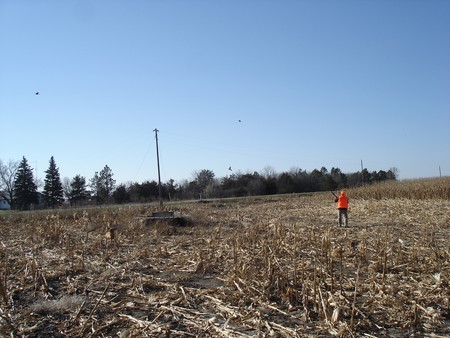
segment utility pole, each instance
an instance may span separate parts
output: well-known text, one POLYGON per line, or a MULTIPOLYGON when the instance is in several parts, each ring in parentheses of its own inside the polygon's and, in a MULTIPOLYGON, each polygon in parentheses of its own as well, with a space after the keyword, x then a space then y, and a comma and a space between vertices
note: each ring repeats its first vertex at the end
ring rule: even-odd
POLYGON ((158 132, 159 130, 155 128, 154 130, 155 134, 156 144, 157 162, 158 172, 158 178, 159 196, 160 208, 162 211, 163 207, 163 204, 161 187, 160 168, 159 157, 158 138, 158 132))

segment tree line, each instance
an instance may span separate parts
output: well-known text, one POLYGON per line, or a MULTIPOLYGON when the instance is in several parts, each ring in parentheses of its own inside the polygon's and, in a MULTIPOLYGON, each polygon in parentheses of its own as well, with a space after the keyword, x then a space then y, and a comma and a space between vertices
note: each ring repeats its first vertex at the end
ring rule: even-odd
POLYGON ((193 180, 184 182, 177 191, 178 196, 183 199, 202 198, 219 198, 282 194, 314 192, 323 191, 332 191, 345 188, 371 184, 389 180, 397 180, 397 169, 393 168, 387 171, 382 170, 370 172, 365 168, 360 172, 345 174, 338 168, 333 168, 329 171, 324 166, 320 170, 316 169, 310 172, 300 169, 292 169, 287 172, 278 173, 268 166, 262 173, 256 171, 252 173, 234 173, 228 176, 216 179, 213 171, 205 169, 195 173, 193 180))
POLYGON ((29 210, 33 208, 55 208, 60 206, 66 201, 72 205, 84 205, 89 203, 98 204, 111 202, 111 198, 112 194, 115 189, 115 182, 112 171, 107 165, 99 172, 95 172, 94 176, 88 184, 84 176, 77 175, 72 179, 67 179, 61 180, 58 168, 53 155, 49 162, 49 166, 45 173, 42 192, 38 192, 38 188, 42 185, 33 174, 33 170, 24 156, 20 162, 10 160, 6 165, 0 159, 0 197, 9 204, 11 209, 24 210, 29 210))
POLYGON ((44 179, 42 192, 38 192, 38 187, 42 185, 33 175, 33 170, 24 156, 20 162, 10 161, 5 165, 0 159, 0 197, 10 205, 11 209, 26 210, 33 208, 56 208, 66 203, 72 206, 81 206, 91 204, 122 203, 146 203, 156 201, 160 198, 167 200, 239 197, 247 196, 298 193, 334 190, 397 179, 397 168, 392 168, 387 171, 380 170, 369 172, 366 168, 359 172, 345 174, 338 168, 333 168, 329 171, 324 167, 309 172, 301 169, 292 169, 287 172, 277 173, 269 167, 265 168, 263 172, 243 173, 238 172, 221 178, 216 178, 212 170, 205 169, 195 172, 192 180, 187 180, 177 183, 172 179, 160 185, 155 181, 146 181, 142 183, 133 182, 116 185, 111 168, 107 165, 93 176, 88 182, 84 176, 77 175, 71 179, 67 178, 61 179, 54 157, 52 156, 44 179))

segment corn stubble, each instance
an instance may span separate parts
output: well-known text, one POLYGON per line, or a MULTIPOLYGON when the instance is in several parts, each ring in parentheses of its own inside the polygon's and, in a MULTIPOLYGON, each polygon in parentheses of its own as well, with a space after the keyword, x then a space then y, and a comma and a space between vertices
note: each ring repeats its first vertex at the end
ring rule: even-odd
MULTIPOLYGON (((439 337, 450 333, 450 203, 438 192, 449 187, 447 179, 435 195, 425 183, 422 198, 412 198, 405 187, 403 195, 389 197, 390 186, 377 186, 380 191, 364 194, 363 190, 350 190, 350 228, 337 228, 336 211, 332 196, 325 194, 263 197, 250 199, 218 200, 207 203, 172 203, 169 208, 192 218, 189 226, 179 228, 160 221, 147 225, 141 220, 153 210, 147 206, 135 206, 27 213, 5 216, 0 219, 0 336, 134 337, 138 336, 173 337, 292 337, 325 336, 356 337, 421 335, 439 337), (114 241, 107 235, 111 228, 115 229, 114 241)), ((415 185, 411 189, 419 193, 415 185)))

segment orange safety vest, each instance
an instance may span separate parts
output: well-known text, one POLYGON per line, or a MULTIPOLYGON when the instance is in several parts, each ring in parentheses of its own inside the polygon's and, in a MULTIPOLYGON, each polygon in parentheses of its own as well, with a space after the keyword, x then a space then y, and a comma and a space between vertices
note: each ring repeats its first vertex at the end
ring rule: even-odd
POLYGON ((348 209, 348 200, 349 200, 345 192, 341 192, 340 196, 338 198, 338 203, 337 208, 340 209, 348 209))

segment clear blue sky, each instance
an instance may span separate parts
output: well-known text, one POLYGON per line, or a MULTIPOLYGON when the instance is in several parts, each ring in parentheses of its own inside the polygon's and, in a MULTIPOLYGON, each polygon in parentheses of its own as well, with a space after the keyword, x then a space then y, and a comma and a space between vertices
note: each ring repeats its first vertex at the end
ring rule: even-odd
POLYGON ((26 158, 42 180, 53 155, 62 178, 79 174, 89 179, 108 165, 118 183, 157 180, 156 150, 154 129, 158 128, 162 181, 192 179, 194 172, 209 168, 219 178, 238 172, 263 172, 268 166, 279 173, 295 168, 306 170, 337 167, 346 173, 360 170, 360 160, 369 171, 398 168, 400 179, 439 176, 439 165, 443 175, 450 175, 450 1, 363 1, 274 1, 239 0, 222 1, 80 0, 50 1, 0 0, 0 88, 1 158, 4 162, 26 158))

